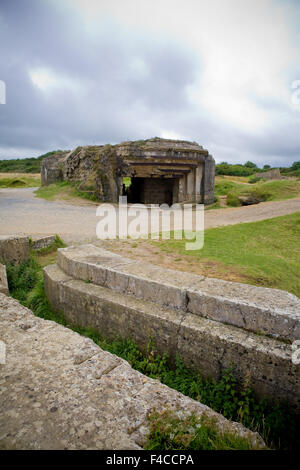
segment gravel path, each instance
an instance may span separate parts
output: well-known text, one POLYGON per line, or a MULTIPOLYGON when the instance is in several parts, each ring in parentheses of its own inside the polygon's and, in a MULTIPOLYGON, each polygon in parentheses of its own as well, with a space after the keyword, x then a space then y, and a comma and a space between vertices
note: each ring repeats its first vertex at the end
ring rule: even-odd
MULTIPOLYGON (((96 204, 83 201, 82 205, 61 202, 51 202, 34 197, 34 188, 0 189, 0 234, 14 234, 37 235, 59 234, 67 243, 76 242, 91 242, 96 240, 96 225, 99 220, 96 216, 96 204)), ((291 200, 261 203, 257 205, 206 211, 205 216, 205 224, 206 228, 261 220, 300 211, 300 198, 290 199, 291 200)))

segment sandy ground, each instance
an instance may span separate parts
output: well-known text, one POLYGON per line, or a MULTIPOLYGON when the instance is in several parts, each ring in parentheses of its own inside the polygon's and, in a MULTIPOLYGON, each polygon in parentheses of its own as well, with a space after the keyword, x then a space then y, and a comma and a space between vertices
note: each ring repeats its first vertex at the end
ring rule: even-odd
MULTIPOLYGON (((51 202, 35 197, 33 188, 19 188, 17 189, 0 189, 0 234, 18 234, 35 235, 58 234, 68 243, 76 243, 91 242, 96 240, 96 225, 100 219, 96 215, 96 205, 85 201, 82 205, 69 204, 65 201, 59 202, 51 202)), ((205 211, 205 228, 235 224, 243 222, 252 222, 300 211, 300 198, 290 199, 290 200, 262 203, 252 206, 205 211)))
POLYGON ((28 177, 36 179, 38 181, 40 181, 41 175, 40 177, 40 173, 29 173, 11 172, 0 172, 0 178, 17 178, 28 177))

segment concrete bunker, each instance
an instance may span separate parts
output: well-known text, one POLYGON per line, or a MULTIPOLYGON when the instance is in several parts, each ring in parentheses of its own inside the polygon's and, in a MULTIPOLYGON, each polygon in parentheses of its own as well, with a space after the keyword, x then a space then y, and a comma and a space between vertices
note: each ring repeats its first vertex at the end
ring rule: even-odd
POLYGON ((201 146, 194 142, 156 138, 141 141, 125 142, 115 145, 79 147, 71 152, 63 152, 51 156, 43 160, 41 168, 42 184, 50 184, 57 180, 71 181, 79 183, 80 190, 93 192, 99 201, 118 202, 121 195, 128 195, 128 202, 135 203, 151 204, 198 203, 210 204, 214 202, 214 191, 215 163, 213 157, 201 146), (124 177, 131 177, 131 184, 127 189, 123 182, 124 177))

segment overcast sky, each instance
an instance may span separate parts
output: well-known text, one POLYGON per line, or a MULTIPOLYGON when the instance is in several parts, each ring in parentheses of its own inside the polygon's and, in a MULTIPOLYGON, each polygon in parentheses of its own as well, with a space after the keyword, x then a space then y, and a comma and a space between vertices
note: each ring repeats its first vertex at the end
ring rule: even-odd
POLYGON ((35 156, 54 149, 72 149, 79 145, 111 143, 157 136, 184 139, 195 141, 207 148, 217 161, 240 162, 251 160, 260 165, 266 164, 287 166, 300 158, 300 0, 0 0, 0 79, 6 84, 6 104, 0 104, 0 158, 35 156))

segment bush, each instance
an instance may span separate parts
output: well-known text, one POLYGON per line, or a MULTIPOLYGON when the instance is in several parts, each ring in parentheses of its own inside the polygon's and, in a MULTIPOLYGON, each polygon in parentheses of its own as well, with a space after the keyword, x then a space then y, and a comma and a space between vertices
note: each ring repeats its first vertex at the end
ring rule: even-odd
POLYGON ((227 205, 234 207, 240 206, 240 202, 237 195, 231 192, 227 194, 227 205))
POLYGON ((250 161, 248 161, 243 165, 248 168, 257 169, 257 165, 254 163, 250 161))
POLYGON ((260 181, 265 181, 265 179, 261 177, 255 176, 251 176, 249 179, 249 183, 252 184, 256 183, 260 181))
POLYGON ((291 167, 291 171, 300 170, 300 161, 296 161, 298 162, 294 162, 291 167))
POLYGON ((267 188, 258 185, 258 186, 248 191, 246 191, 242 194, 247 195, 249 195, 248 194, 254 197, 257 201, 258 202, 262 202, 266 201, 270 199, 272 195, 270 191, 269 192, 267 188))
POLYGON ((7 267, 7 277, 10 293, 11 291, 12 296, 23 302, 24 302, 27 297, 28 292, 36 285, 41 276, 41 268, 35 259, 32 256, 29 260, 22 263, 18 265, 8 264, 7 267))
POLYGON ((216 175, 220 175, 241 176, 249 176, 258 171, 258 169, 256 168, 249 168, 239 164, 234 165, 226 163, 216 164, 216 175))

